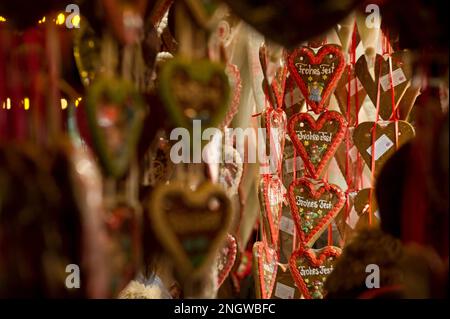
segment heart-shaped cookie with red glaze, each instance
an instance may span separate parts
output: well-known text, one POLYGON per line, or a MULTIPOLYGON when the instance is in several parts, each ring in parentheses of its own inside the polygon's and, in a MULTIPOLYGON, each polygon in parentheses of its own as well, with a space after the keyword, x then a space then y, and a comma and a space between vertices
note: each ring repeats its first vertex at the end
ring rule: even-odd
POLYGON ((228 63, 225 70, 230 82, 230 91, 232 92, 231 97, 229 103, 228 110, 222 122, 219 127, 219 128, 223 129, 229 126, 232 120, 238 111, 239 106, 242 87, 240 72, 238 68, 235 64, 228 63))
POLYGON ((270 168, 270 172, 273 173, 279 172, 281 169, 282 162, 285 143, 285 137, 287 124, 287 120, 285 112, 281 108, 275 109, 270 107, 264 111, 261 117, 261 126, 266 129, 266 154, 268 157, 270 168))
POLYGON ((277 272, 278 268, 278 260, 277 251, 269 246, 263 242, 255 242, 253 248, 253 267, 255 282, 256 290, 256 294, 257 298, 261 299, 267 299, 271 298, 272 293, 274 286, 277 272))
POLYGON ((288 133, 297 151, 303 160, 306 167, 310 175, 314 178, 319 178, 329 161, 333 156, 345 136, 347 125, 346 121, 340 113, 333 111, 327 111, 320 116, 316 121, 309 113, 299 113, 290 118, 288 125, 288 133))
POLYGON ((263 233, 265 234, 266 238, 272 247, 278 247, 280 220, 282 212, 283 195, 282 190, 283 186, 280 179, 277 175, 267 175, 262 176, 260 184, 260 196, 262 220, 263 233))
POLYGON ((333 270, 336 259, 341 255, 341 249, 333 246, 327 246, 318 250, 300 248, 292 254, 289 263, 290 270, 297 286, 305 299, 323 299, 325 293, 323 285, 327 277, 333 270))
POLYGON ((384 164, 396 151, 400 147, 415 136, 415 131, 412 125, 405 121, 387 122, 378 122, 375 127, 374 122, 363 122, 356 127, 353 133, 353 139, 354 143, 362 157, 370 169, 372 169, 372 151, 375 155, 374 160, 375 176, 379 173, 384 164), (376 136, 372 136, 374 132, 376 136), (372 143, 374 139, 376 143, 372 143))
POLYGON ((335 216, 339 213, 345 202, 345 195, 338 186, 324 182, 319 182, 315 185, 312 180, 305 178, 295 179, 289 186, 288 197, 291 211, 298 234, 299 233, 300 241, 306 246, 311 246, 322 233, 335 216))
POLYGON ((345 60, 340 47, 332 44, 328 44, 321 47, 316 54, 310 47, 301 47, 295 50, 289 55, 288 62, 290 73, 294 78, 304 97, 307 104, 317 115, 328 107, 329 99, 335 88, 344 70, 345 60))
POLYGON ((161 184, 154 189, 149 202, 152 226, 156 236, 163 246, 173 259, 181 281, 188 279, 197 279, 210 269, 215 260, 218 251, 224 244, 231 221, 232 213, 231 203, 222 186, 208 182, 203 183, 199 188, 193 191, 180 181, 169 184, 161 184))
POLYGON ((237 254, 237 243, 235 238, 230 234, 228 234, 225 245, 220 251, 218 257, 217 261, 218 273, 218 286, 220 287, 228 276, 235 263, 237 254))

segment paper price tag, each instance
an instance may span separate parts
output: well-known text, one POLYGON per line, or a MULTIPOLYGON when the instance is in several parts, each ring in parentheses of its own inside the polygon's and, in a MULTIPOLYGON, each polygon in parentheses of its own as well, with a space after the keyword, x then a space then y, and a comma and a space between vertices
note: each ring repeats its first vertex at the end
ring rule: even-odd
MULTIPOLYGON (((392 79, 393 85, 394 87, 406 81, 407 80, 401 68, 398 68, 392 72, 392 79)), ((389 73, 380 78, 380 83, 382 87, 383 91, 387 91, 391 89, 390 77, 389 73)))
POLYGON ((356 88, 358 92, 363 88, 363 86, 359 80, 358 78, 355 78, 351 80, 349 84, 348 82, 345 87, 348 93, 349 90, 350 96, 353 96, 355 93, 355 80, 356 82, 356 88), (350 91, 349 89, 350 86, 350 91))
MULTIPOLYGON (((387 135, 383 134, 376 140, 375 145, 375 160, 377 160, 394 145, 393 141, 391 141, 387 135)), ((366 150, 368 154, 372 156, 372 146, 370 146, 366 150)))
POLYGON ((295 291, 295 288, 291 287, 279 282, 276 283, 275 292, 275 296, 282 299, 293 299, 295 291))
POLYGON ((282 216, 280 220, 280 230, 284 231, 284 232, 289 234, 293 236, 294 234, 294 224, 293 220, 285 216, 282 216))
MULTIPOLYGON (((287 173, 292 173, 294 170, 294 159, 292 158, 285 160, 285 169, 287 173)), ((300 171, 303 167, 304 166, 301 157, 297 157, 296 160, 296 168, 295 166, 296 171, 300 171)))

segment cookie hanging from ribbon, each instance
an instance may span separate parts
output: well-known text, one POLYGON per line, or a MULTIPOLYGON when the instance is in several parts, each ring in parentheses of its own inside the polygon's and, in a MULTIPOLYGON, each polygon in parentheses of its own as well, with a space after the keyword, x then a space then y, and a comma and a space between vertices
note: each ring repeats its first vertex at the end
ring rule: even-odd
POLYGON ((333 270, 335 263, 341 252, 340 248, 332 246, 327 246, 319 250, 301 248, 292 254, 289 263, 290 270, 297 286, 305 299, 323 299, 325 295, 324 287, 324 283, 327 277, 333 270))
POLYGON ((150 216, 155 234, 165 249, 173 259, 181 281, 200 277, 206 273, 214 262, 218 252, 225 242, 232 215, 232 208, 230 200, 221 186, 207 182, 203 183, 198 189, 192 190, 182 183, 176 182, 169 184, 162 184, 155 188, 148 204, 150 208, 150 216))
POLYGON ((159 88, 160 96, 175 126, 186 128, 192 132, 193 126, 192 120, 201 120, 202 127, 217 127, 223 121, 227 111, 230 92, 230 84, 223 65, 206 60, 187 61, 180 58, 174 58, 164 63, 159 78, 159 88))
POLYGON ((310 175, 314 178, 319 178, 336 151, 339 145, 344 138, 347 127, 347 123, 340 113, 333 111, 329 111, 322 113, 316 121, 309 113, 299 113, 295 115, 289 120, 288 131, 290 137, 297 151, 301 157, 310 175))
POLYGON ((253 269, 255 281, 256 291, 256 297, 261 299, 270 299, 272 294, 275 282, 277 272, 278 268, 278 259, 276 250, 272 248, 264 242, 255 242, 253 248, 253 269))
POLYGON ((375 155, 374 159, 375 169, 375 174, 377 175, 384 164, 395 152, 400 147, 414 137, 415 131, 412 125, 404 121, 392 122, 378 122, 375 127, 373 122, 363 122, 356 127, 353 134, 353 139, 354 143, 362 157, 370 169, 372 169, 372 149, 374 149, 375 155), (373 132, 375 129, 375 142, 372 148, 373 136, 373 132))
POLYGON ((283 186, 280 179, 277 175, 263 175, 260 184, 260 196, 262 220, 262 225, 265 238, 272 247, 278 247, 279 231, 283 200, 283 186))
POLYGON ((230 234, 227 234, 226 242, 224 246, 220 251, 217 259, 218 277, 218 286, 220 287, 228 276, 235 263, 237 255, 237 243, 235 237, 230 234))
POLYGON ((390 73, 390 65, 389 58, 376 54, 374 71, 375 79, 371 75, 366 57, 363 54, 357 61, 355 67, 355 73, 373 104, 376 108, 377 102, 377 97, 379 94, 379 114, 382 119, 389 120, 393 112, 393 108, 397 107, 410 84, 410 80, 412 76, 412 71, 408 60, 410 54, 406 51, 398 51, 391 54, 392 73, 390 73), (394 107, 392 104, 392 89, 394 92, 394 107), (378 80, 380 83, 380 91, 378 95, 378 80))
POLYGON ((93 140, 94 147, 104 170, 107 174, 117 178, 121 177, 127 170, 130 162, 134 155, 141 131, 145 114, 144 103, 141 96, 130 83, 124 80, 112 78, 98 79, 88 88, 86 108, 89 127, 93 140))
POLYGON ((345 202, 345 195, 337 185, 317 181, 317 185, 313 181, 306 178, 301 178, 292 182, 289 187, 288 193, 288 197, 291 211, 297 231, 300 236, 300 241, 306 246, 311 246, 323 232, 329 224, 342 208, 345 202))
POLYGON ((266 128, 266 139, 265 143, 266 155, 268 156, 269 166, 270 173, 274 174, 281 170, 284 149, 287 124, 286 113, 280 108, 276 109, 269 107, 262 113, 261 118, 261 127, 266 128))
POLYGON ((345 59, 338 45, 328 44, 321 47, 316 54, 310 47, 301 47, 295 50, 288 58, 288 62, 290 73, 294 78, 303 95, 308 106, 318 115, 328 107, 329 99, 335 88, 344 70, 345 63, 345 59))

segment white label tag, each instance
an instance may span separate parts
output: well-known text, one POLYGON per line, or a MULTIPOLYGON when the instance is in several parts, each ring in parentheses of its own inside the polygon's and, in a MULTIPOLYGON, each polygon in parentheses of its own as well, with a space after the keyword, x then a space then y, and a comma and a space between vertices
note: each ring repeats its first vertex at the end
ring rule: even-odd
POLYGON ((282 299, 293 299, 294 297, 295 292, 295 288, 291 287, 279 282, 276 283, 275 292, 275 296, 282 299))
MULTIPOLYGON (((398 68, 392 72, 392 82, 394 87, 406 81, 407 80, 401 68, 398 68)), ((382 87, 383 91, 387 91, 391 89, 390 77, 389 73, 380 78, 380 83, 382 87)))
MULTIPOLYGON (((395 144, 389 139, 390 138, 386 135, 384 134, 379 137, 375 143, 375 161, 377 160, 395 144)), ((366 150, 368 154, 372 156, 372 146, 371 146, 366 150)))
POLYGON ((355 163, 357 159, 358 154, 358 150, 357 150, 356 146, 353 146, 349 151, 348 155, 350 158, 352 163, 355 163))
POLYGON ((294 234, 294 224, 293 220, 287 217, 283 216, 282 216, 280 220, 280 230, 284 231, 284 232, 289 234, 293 236, 294 234))
POLYGON ((353 207, 350 212, 348 217, 347 218, 346 223, 353 229, 354 229, 360 217, 359 216, 353 207))
POLYGON ((355 78, 351 80, 349 84, 348 82, 345 87, 348 92, 349 90, 349 85, 350 87, 350 96, 353 96, 355 93, 355 82, 356 80, 357 91, 359 92, 363 87, 363 86, 359 80, 358 78, 355 78))
POLYGON ((302 100, 303 100, 303 96, 300 90, 296 87, 294 90, 290 91, 285 94, 285 102, 286 108, 288 108, 298 103, 302 100))
MULTIPOLYGON (((292 173, 294 170, 294 159, 292 158, 285 160, 285 171, 288 173, 292 173)), ((301 158, 301 157, 298 156, 296 159, 296 166, 295 168, 297 172, 303 168, 303 162, 301 158)))

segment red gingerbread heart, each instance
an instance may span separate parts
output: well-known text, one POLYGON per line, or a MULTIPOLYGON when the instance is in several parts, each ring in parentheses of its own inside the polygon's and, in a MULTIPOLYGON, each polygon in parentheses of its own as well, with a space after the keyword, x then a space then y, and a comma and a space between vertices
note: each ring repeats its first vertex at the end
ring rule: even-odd
POLYGON ((345 202, 345 195, 338 186, 324 182, 320 184, 314 184, 311 180, 304 178, 294 180, 289 186, 288 197, 291 211, 297 231, 300 236, 300 242, 307 246, 311 246, 326 228, 335 216, 339 213, 345 202))
POLYGON ((347 127, 347 123, 344 118, 340 113, 333 111, 329 111, 322 114, 317 121, 308 113, 298 113, 289 119, 288 128, 288 133, 297 151, 303 160, 306 167, 310 174, 314 178, 319 178, 331 158, 332 158, 338 147, 344 138, 347 127))
POLYGON ((306 102, 317 115, 327 108, 330 95, 332 94, 344 70, 345 63, 345 59, 341 51, 340 46, 329 44, 321 47, 316 54, 311 48, 303 46, 297 49, 289 56, 288 61, 289 69, 301 91, 304 97, 306 102))
POLYGON ((280 108, 274 109, 276 108, 269 107, 263 112, 262 117, 261 126, 266 129, 266 155, 270 156, 268 157, 271 173, 275 173, 281 171, 282 162, 285 143, 285 138, 287 123, 286 115, 284 111, 280 108))
POLYGON ((255 276, 256 290, 257 298, 267 299, 271 298, 271 297, 275 282, 278 268, 278 260, 277 251, 269 246, 263 242, 255 242, 253 248, 254 268, 253 268, 255 276))
POLYGON ((218 286, 220 287, 228 276, 235 263, 237 254, 237 243, 235 238, 230 234, 228 234, 226 242, 224 247, 220 250, 218 260, 217 262, 218 266, 218 286))
POLYGON ((277 175, 267 175, 262 176, 260 188, 262 210, 263 231, 269 243, 274 247, 278 247, 279 232, 280 222, 282 211, 283 196, 282 191, 283 184, 277 175))
POLYGON ((332 272, 336 259, 340 256, 341 252, 340 248, 332 246, 327 246, 319 250, 307 249, 301 248, 292 254, 289 263, 290 270, 296 284, 305 299, 322 299, 325 293, 323 289, 323 285, 328 275, 332 272))

